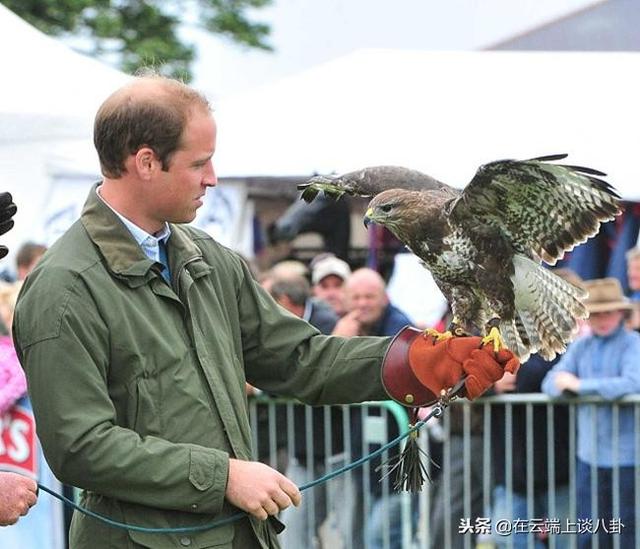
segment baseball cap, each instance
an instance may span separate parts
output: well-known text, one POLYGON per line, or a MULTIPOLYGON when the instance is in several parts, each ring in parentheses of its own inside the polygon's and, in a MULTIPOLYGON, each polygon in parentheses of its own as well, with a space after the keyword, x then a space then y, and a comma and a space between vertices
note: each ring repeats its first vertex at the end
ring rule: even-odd
POLYGON ((327 276, 334 275, 346 280, 351 275, 351 270, 348 264, 344 261, 332 255, 328 255, 312 261, 312 282, 314 285, 318 283, 327 276))

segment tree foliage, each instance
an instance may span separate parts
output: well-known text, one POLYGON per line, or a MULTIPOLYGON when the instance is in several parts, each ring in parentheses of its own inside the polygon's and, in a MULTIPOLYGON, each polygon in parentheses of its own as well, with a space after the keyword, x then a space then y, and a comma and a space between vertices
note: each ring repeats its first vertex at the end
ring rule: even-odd
POLYGON ((78 36, 88 38, 92 49, 89 53, 96 56, 116 56, 123 70, 134 73, 137 68, 152 66, 164 75, 184 78, 187 82, 192 78, 190 66, 195 56, 195 46, 183 41, 178 33, 186 12, 197 15, 199 25, 210 32, 224 35, 236 42, 250 47, 266 50, 272 49, 267 40, 270 30, 268 25, 250 20, 246 12, 269 5, 272 0, 190 0, 152 0, 0 0, 10 10, 47 34, 62 36, 78 36))

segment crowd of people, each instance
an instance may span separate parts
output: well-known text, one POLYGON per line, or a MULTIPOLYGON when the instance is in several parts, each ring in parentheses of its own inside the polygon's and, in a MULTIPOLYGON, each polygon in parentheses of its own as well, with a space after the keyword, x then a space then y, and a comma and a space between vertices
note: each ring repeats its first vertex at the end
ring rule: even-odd
MULTIPOLYGON (((354 547, 401 547, 401 494, 383 492, 374 461, 369 479, 361 471, 340 484, 339 498, 330 484, 301 495, 299 486, 326 472, 327 463, 350 462, 364 450, 361 409, 332 408, 328 416, 324 407, 390 399, 379 374, 393 337, 413 320, 389 300, 384 277, 375 269, 353 265, 331 254, 319 254, 308 265, 294 261, 277 264, 264 273, 253 273, 247 261, 190 225, 206 191, 218 182, 213 166, 217 128, 207 99, 182 83, 157 76, 141 77, 110 95, 96 114, 95 141, 104 179, 90 189, 81 217, 50 249, 29 242, 17 252, 17 281, 0 287, 0 406, 5 430, 13 413, 27 414, 38 427, 32 469, 0 471, 0 523, 15 535, 38 498, 36 481, 46 472, 81 490, 79 503, 89 510, 142 529, 116 529, 76 512, 70 525, 69 544, 76 548, 212 546, 233 548, 306 547, 310 534, 316 547, 350 543, 354 547), (294 399, 316 407, 309 410, 297 408, 293 420, 298 444, 284 459, 267 466, 259 448, 253 448, 248 399, 261 393, 294 399), (243 518, 214 529, 202 528, 214 519, 227 519, 240 510, 243 518), (372 501, 365 521, 358 493, 365 484, 372 501), (160 533, 143 529, 193 527, 191 531, 160 533), (349 433, 350 451, 343 442, 349 433)), ((633 407, 614 407, 613 400, 640 391, 640 336, 635 325, 635 302, 625 296, 617 279, 571 280, 590 291, 585 305, 591 314, 581 336, 553 364, 535 356, 516 374, 504 370, 508 361, 491 352, 480 394, 492 387, 495 394, 543 391, 554 397, 599 395, 607 402, 578 408, 576 457, 567 453, 568 424, 566 403, 534 413, 535 435, 530 456, 523 431, 528 411, 523 407, 492 415, 489 422, 476 409, 469 423, 452 408, 447 440, 449 456, 433 486, 432 547, 464 547, 466 536, 457 529, 462 519, 481 516, 480 476, 487 467, 493 467, 492 518, 527 519, 530 486, 521 480, 530 460, 537 475, 533 486, 534 514, 549 517, 549 475, 553 476, 555 518, 569 517, 569 462, 576 459, 577 518, 621 521, 621 547, 634 547, 636 437, 633 407), (471 517, 463 517, 464 446, 469 435, 474 459, 471 517), (479 458, 483 436, 492 439, 491 465, 479 458), (549 428, 553 433, 554 470, 549 474, 546 463, 549 428), (513 455, 511 471, 503 456, 513 455)), ((450 389, 426 348, 422 367, 430 388, 450 389)), ((0 199, 0 233, 10 229, 15 206, 0 199)), ((640 251, 629 254, 629 280, 634 300, 640 290, 634 270, 640 251)), ((515 535, 511 541, 496 535, 493 542, 528 546, 528 535, 515 535)), ((598 547, 608 547, 613 536, 600 531, 598 547)), ((387 438, 398 435, 396 422, 386 420, 387 438)), ((580 534, 579 547, 591 547, 593 535, 580 534)), ((455 365, 462 378, 468 363, 465 356, 455 365)), ((281 428, 277 443, 284 448, 288 443, 281 428)), ((566 536, 558 536, 556 547, 565 547, 566 536)), ((541 547, 548 531, 534 540, 541 547)))
MULTIPOLYGON (((465 547, 465 536, 458 531, 463 517, 475 520, 487 513, 481 503, 485 467, 490 467, 492 487, 490 516, 492 524, 504 521, 523 521, 536 517, 571 522, 570 499, 577 501, 575 520, 588 524, 597 508, 597 519, 608 524, 618 519, 624 526, 620 531, 621 547, 635 547, 635 435, 632 406, 623 406, 616 412, 618 425, 613 431, 613 405, 579 406, 577 426, 577 457, 569 454, 569 404, 561 403, 550 408, 538 405, 528 412, 525 404, 509 405, 508 418, 505 405, 493 405, 487 436, 491 439, 491 463, 483 462, 483 408, 472 406, 466 432, 461 407, 450 408, 446 438, 448 457, 433 482, 430 524, 430 547, 465 547), (464 468, 470 468, 470 517, 464 515, 464 468), (572 495, 569 487, 571 462, 575 462, 577 490, 572 495), (466 437, 473 461, 465 465, 462 453, 466 437), (612 486, 614 468, 618 487, 612 486), (619 447, 613 449, 611 441, 618 441, 619 447), (592 494, 592 486, 597 486, 597 495, 592 494), (554 459, 549 468, 549 455, 554 459)), ((546 393, 553 397, 598 396, 609 402, 640 391, 640 371, 635 363, 640 337, 634 314, 638 306, 634 293, 626 297, 618 280, 612 278, 584 281, 569 269, 555 269, 555 273, 576 286, 586 289, 590 293, 585 303, 590 314, 567 353, 548 361, 534 354, 516 374, 506 373, 487 394, 546 393)), ((320 254, 308 266, 296 261, 283 261, 261 276, 264 283, 279 304, 314 324, 312 311, 323 310, 330 321, 321 328, 324 333, 352 336, 392 334, 413 321, 388 301, 382 276, 368 268, 352 269, 346 262, 332 255, 320 254)), ((390 516, 387 546, 400 548, 400 496, 389 493, 372 504, 364 546, 382 548, 381 513, 390 516)), ((554 536, 556 548, 572 547, 572 531, 530 534, 524 530, 507 537, 494 532, 489 539, 494 547, 528 547, 532 535, 537 549, 548 545, 549 534, 554 536)), ((633 291, 633 271, 640 259, 640 248, 629 251, 629 280, 633 291)), ((584 530, 578 537, 578 547, 592 547, 594 534, 584 530)), ((600 547, 611 547, 613 536, 603 529, 597 534, 600 547)), ((324 447, 324 430, 320 427, 313 430, 317 447, 324 447)), ((321 455, 314 470, 305 471, 320 477, 325 460, 321 455)), ((390 438, 398 434, 391 421, 387 431, 390 438)), ((320 511, 315 523, 319 528, 326 517, 320 511)), ((335 432, 342 434, 342 421, 335 422, 335 432)), ((350 528, 340 534, 356 539, 350 528)), ((374 492, 382 485, 374 480, 370 484, 374 492)), ((344 499, 340 501, 342 512, 349 512, 344 499)), ((447 325, 446 315, 436 329, 447 325)), ((300 547, 300 539, 286 547, 300 547)), ((316 509, 326 509, 319 500, 316 509)), ((323 539, 319 529, 316 539, 323 539)))

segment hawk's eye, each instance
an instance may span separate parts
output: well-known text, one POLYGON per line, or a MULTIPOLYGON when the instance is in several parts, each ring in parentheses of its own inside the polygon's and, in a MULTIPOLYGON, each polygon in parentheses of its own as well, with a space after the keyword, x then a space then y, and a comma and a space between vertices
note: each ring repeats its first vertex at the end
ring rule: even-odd
POLYGON ((390 204, 387 204, 380 206, 381 211, 384 213, 389 213, 392 209, 392 205, 390 204))

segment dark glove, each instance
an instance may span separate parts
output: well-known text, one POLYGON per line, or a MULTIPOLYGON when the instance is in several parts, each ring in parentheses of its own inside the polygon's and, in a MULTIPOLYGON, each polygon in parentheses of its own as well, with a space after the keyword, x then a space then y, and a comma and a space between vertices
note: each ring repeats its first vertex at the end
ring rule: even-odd
MULTIPOLYGON (((14 222, 12 218, 15 214, 17 210, 16 205, 12 202, 12 198, 11 194, 7 192, 0 193, 0 235, 4 234, 10 230, 14 226, 14 222)), ((7 246, 0 245, 0 259, 7 255, 8 251, 7 246)))
POLYGON ((465 380, 464 387, 467 398, 474 399, 483 393, 507 371, 515 373, 520 365, 518 359, 506 348, 495 354, 491 345, 482 347, 482 337, 456 337, 435 342, 433 338, 414 328, 405 327, 393 340, 383 361, 382 372, 383 383, 391 398, 405 405, 421 406, 436 401, 443 390, 447 390, 455 386, 464 376, 465 380), (414 381, 423 387, 422 392, 417 391, 414 381), (408 402, 406 396, 410 394, 415 402, 408 402))

